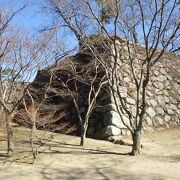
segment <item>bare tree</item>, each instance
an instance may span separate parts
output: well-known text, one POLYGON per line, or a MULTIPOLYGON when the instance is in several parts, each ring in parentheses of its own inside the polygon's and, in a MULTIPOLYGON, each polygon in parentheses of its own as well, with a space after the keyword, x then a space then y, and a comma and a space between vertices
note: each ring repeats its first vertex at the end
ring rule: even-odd
POLYGON ((14 16, 20 12, 24 7, 23 7, 19 9, 18 10, 11 13, 10 11, 6 10, 0 10, 0 64, 1 62, 0 69, 0 103, 1 109, 3 112, 6 123, 8 139, 8 145, 7 143, 8 151, 8 157, 12 157, 13 155, 14 150, 13 139, 13 132, 11 126, 11 122, 14 115, 14 111, 19 103, 23 93, 21 93, 21 89, 23 88, 24 90, 24 83, 25 81, 20 82, 21 76, 25 71, 28 67, 28 62, 19 61, 19 57, 23 54, 21 54, 22 47, 20 43, 19 46, 16 46, 17 38, 11 31, 12 29, 11 22, 14 16))
POLYGON ((73 103, 76 110, 78 119, 80 123, 81 129, 81 138, 80 145, 83 146, 85 141, 87 129, 88 129, 88 125, 91 114, 92 115, 94 108, 96 105, 96 101, 101 89, 103 88, 105 84, 107 84, 106 76, 102 73, 102 69, 100 65, 96 60, 92 60, 93 57, 88 56, 89 60, 93 62, 83 62, 83 59, 81 60, 81 57, 75 57, 75 59, 65 59, 63 63, 59 65, 61 69, 57 70, 61 73, 59 74, 55 71, 52 70, 54 69, 49 70, 53 73, 54 76, 62 86, 62 90, 64 89, 65 94, 71 97, 73 103))
MULTIPOLYGON (((109 57, 109 64, 104 59, 104 54, 102 57, 102 52, 93 47, 93 43, 87 45, 90 49, 92 54, 94 54, 101 64, 104 67, 111 91, 119 116, 124 125, 129 129, 132 135, 133 142, 132 155, 136 155, 140 154, 141 143, 140 142, 141 131, 143 126, 144 118, 146 111, 147 98, 146 95, 147 88, 153 67, 162 59, 166 51, 175 52, 179 51, 179 46, 178 39, 180 35, 179 9, 179 4, 177 0, 142 0, 133 1, 129 0, 118 0, 112 1, 113 5, 113 16, 110 20, 110 26, 105 26, 99 18, 97 1, 81 0, 77 2, 82 3, 82 9, 79 5, 78 9, 82 16, 86 17, 86 23, 89 22, 93 27, 96 26, 101 27, 104 37, 104 48, 108 48, 110 54, 106 55, 109 57), (133 110, 129 108, 127 102, 128 98, 124 98, 122 94, 122 88, 129 88, 123 77, 127 75, 128 74, 124 71, 126 68, 131 79, 132 84, 135 89, 135 103, 133 106, 133 110)), ((63 10, 68 13, 69 7, 63 10)), ((68 28, 75 30, 77 28, 71 27, 68 28)), ((87 28, 86 32, 91 30, 87 28)), ((56 1, 56 3, 60 3, 60 1, 56 1)), ((88 37, 88 34, 83 37, 88 37)), ((76 15, 74 13, 73 19, 76 15)))
POLYGON ((120 117, 124 125, 131 131, 133 142, 132 155, 139 155, 141 147, 140 136, 143 125, 145 112, 146 112, 147 97, 146 92, 152 70, 156 63, 163 59, 163 55, 168 51, 171 51, 176 48, 173 46, 177 41, 180 34, 180 24, 178 16, 178 4, 176 0, 172 1, 166 0, 158 1, 154 0, 150 2, 148 1, 143 1, 139 0, 133 3, 130 1, 116 1, 116 16, 113 22, 113 31, 114 35, 112 37, 107 28, 103 26, 94 13, 94 9, 89 2, 84 0, 96 20, 103 29, 106 35, 106 39, 109 39, 112 55, 111 64, 111 68, 106 64, 100 56, 98 58, 105 68, 114 101, 120 117), (130 72, 129 74, 132 78, 133 85, 135 85, 135 94, 136 92, 134 108, 135 113, 127 106, 127 98, 124 98, 122 94, 122 86, 127 86, 124 77, 125 69, 130 72), (134 16, 139 17, 137 22, 133 23, 133 29, 135 28, 139 29, 139 37, 138 42, 142 43, 143 47, 135 43, 137 42, 134 37, 134 32, 129 26, 134 18, 134 16), (134 10, 132 13, 134 14, 128 13, 131 8, 136 9, 136 15, 134 10), (116 37, 120 32, 124 38, 124 39, 116 37))
POLYGON ((28 119, 30 119, 32 124, 30 139, 31 146, 32 150, 33 160, 34 163, 37 158, 38 154, 38 149, 35 149, 34 144, 34 136, 36 129, 36 125, 39 113, 39 111, 43 104, 46 100, 48 98, 48 94, 47 93, 50 87, 52 80, 52 76, 51 76, 48 83, 47 82, 44 92, 43 96, 44 95, 41 99, 41 102, 36 102, 36 98, 35 100, 33 93, 33 89, 32 91, 31 88, 26 89, 26 94, 23 98, 23 102, 22 100, 23 106, 24 108, 28 119))
POLYGON ((6 121, 8 140, 8 157, 12 157, 14 152, 13 137, 13 133, 11 125, 12 120, 18 109, 17 109, 23 98, 26 90, 28 89, 30 83, 34 78, 37 71, 42 68, 50 62, 52 56, 54 57, 53 47, 53 43, 50 43, 52 38, 49 34, 42 35, 35 40, 35 35, 33 40, 31 35, 26 33, 22 30, 15 28, 11 22, 11 20, 22 8, 12 14, 8 14, 4 12, 1 13, 0 24, 0 40, 1 44, 0 49, 0 57, 1 55, 0 62, 1 62, 0 67, 0 102, 1 112, 2 110, 6 121), (49 53, 51 50, 51 56, 49 53))
POLYGON ((53 15, 54 19, 54 21, 52 27, 49 29, 52 29, 58 27, 59 27, 60 30, 65 28, 69 29, 72 34, 75 35, 75 36, 78 42, 79 43, 80 43, 84 36, 88 25, 86 22, 86 16, 84 16, 81 12, 82 7, 83 9, 83 3, 82 5, 81 1, 76 0, 74 1, 64 0, 58 1, 60 0, 47 0, 47 1, 46 5, 45 2, 42 7, 44 11, 49 13, 53 15), (68 12, 67 10, 68 8, 68 12))

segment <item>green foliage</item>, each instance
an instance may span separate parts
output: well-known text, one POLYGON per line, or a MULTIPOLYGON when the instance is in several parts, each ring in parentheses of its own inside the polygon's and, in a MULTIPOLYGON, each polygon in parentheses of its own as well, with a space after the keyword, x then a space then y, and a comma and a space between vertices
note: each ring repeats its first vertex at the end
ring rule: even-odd
POLYGON ((12 75, 16 73, 16 71, 9 68, 2 70, 2 75, 5 75, 6 76, 11 74, 12 75))
POLYGON ((8 69, 3 69, 1 73, 1 76, 6 79, 10 79, 9 80, 14 77, 16 77, 16 79, 22 78, 21 77, 21 75, 17 73, 17 71, 10 68, 6 68, 8 69))
POLYGON ((98 44, 101 40, 102 42, 102 36, 100 35, 91 35, 89 38, 89 40, 95 44, 98 44))
POLYGON ((114 16, 113 5, 113 1, 107 0, 96 0, 98 5, 99 5, 101 10, 100 9, 100 14, 99 16, 100 22, 104 25, 108 23, 110 23, 111 18, 114 16))

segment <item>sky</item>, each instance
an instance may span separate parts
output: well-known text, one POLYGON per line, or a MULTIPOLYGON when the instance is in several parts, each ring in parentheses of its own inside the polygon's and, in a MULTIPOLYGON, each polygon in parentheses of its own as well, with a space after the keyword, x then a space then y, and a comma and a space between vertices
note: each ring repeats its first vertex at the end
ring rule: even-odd
MULTIPOLYGON (((31 30, 34 31, 38 30, 42 28, 42 26, 44 26, 47 21, 47 17, 46 16, 41 14, 39 6, 41 1, 39 0, 31 0, 31 2, 29 1, 27 1, 27 7, 21 11, 18 15, 14 17, 13 22, 15 24, 18 26, 22 27, 31 31, 31 30)), ((7 8, 5 7, 10 6, 12 10, 16 10, 22 7, 23 6, 25 1, 23 0, 0 0, 0 9, 3 8, 7 8)))
MULTIPOLYGON (((51 17, 44 13, 44 15, 42 12, 40 7, 43 1, 44 2, 46 1, 44 0, 0 0, 0 9, 3 9, 10 6, 13 12, 23 7, 25 1, 26 5, 26 7, 18 14, 14 17, 12 23, 21 29, 25 30, 29 33, 36 35, 43 29, 48 26, 51 27, 51 17)), ((64 47, 67 48, 68 51, 72 49, 77 46, 77 41, 67 29, 62 30, 58 32, 58 39, 64 43, 64 47)))

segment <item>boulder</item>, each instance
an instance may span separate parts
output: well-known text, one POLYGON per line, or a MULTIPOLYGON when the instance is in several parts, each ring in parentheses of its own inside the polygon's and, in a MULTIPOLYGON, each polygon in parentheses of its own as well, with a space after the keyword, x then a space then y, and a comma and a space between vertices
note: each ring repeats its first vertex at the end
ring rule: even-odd
POLYGON ((91 128, 88 128, 87 132, 87 136, 90 137, 94 137, 95 129, 94 127, 89 127, 91 128))
POLYGON ((120 93, 122 98, 128 97, 127 96, 127 88, 123 86, 120 86, 119 89, 119 93, 120 93))
POLYGON ((104 113, 110 111, 117 111, 116 105, 113 103, 106 105, 100 108, 98 108, 98 112, 100 112, 104 113))
POLYGON ((157 120, 158 123, 157 124, 163 125, 164 123, 163 118, 162 118, 158 116, 157 116, 154 118, 156 123, 157 120))
POLYGON ((168 80, 172 81, 173 79, 171 75, 167 74, 166 76, 168 80))
POLYGON ((162 75, 160 75, 157 77, 157 81, 158 81, 162 82, 166 80, 166 76, 162 75))
POLYGON ((156 107, 156 111, 158 114, 163 116, 165 112, 164 111, 162 107, 158 107, 157 109, 156 107))
POLYGON ((164 88, 168 90, 171 89, 171 83, 169 81, 165 81, 164 87, 166 87, 164 88))
POLYGON ((146 109, 146 112, 152 119, 156 114, 155 110, 151 107, 150 107, 146 109))
POLYGON ((147 127, 144 129, 146 132, 151 132, 149 133, 154 132, 154 129, 151 127, 147 127))
POLYGON ((170 101, 172 105, 172 103, 175 104, 177 103, 177 99, 175 97, 171 97, 170 95, 170 101))
POLYGON ((164 118, 165 122, 169 122, 171 118, 171 117, 167 115, 166 114, 164 118))
POLYGON ((101 134, 103 137, 115 136, 119 136, 121 134, 121 130, 115 126, 111 125, 108 126, 103 128, 101 134))
POLYGON ((158 70, 154 70, 153 74, 157 76, 159 75, 159 71, 158 70))
POLYGON ((162 89, 155 89, 155 94, 158 95, 163 95, 163 93, 162 89))
POLYGON ((149 97, 153 97, 154 95, 154 93, 152 91, 148 90, 147 91, 147 96, 149 97))
POLYGON ((164 106, 165 105, 165 101, 163 97, 164 96, 159 96, 161 95, 157 96, 157 101, 159 105, 164 106))
POLYGON ((122 79, 125 81, 126 82, 131 82, 131 80, 128 76, 122 79))
POLYGON ((127 103, 133 105, 135 105, 136 101, 134 99, 127 97, 129 98, 126 98, 127 103))
POLYGON ((170 104, 170 109, 173 109, 171 110, 177 111, 177 109, 176 105, 172 104, 170 104))
POLYGON ((157 81, 153 83, 153 86, 158 89, 161 90, 165 87, 164 86, 162 82, 157 82, 157 81))
MULTIPOLYGON (((110 112, 105 113, 103 121, 105 126, 113 125, 119 128, 126 128, 124 124, 122 122, 120 117, 118 113, 114 111, 110 111, 110 112)), ((125 122, 127 122, 128 125, 129 121, 129 120, 126 116, 122 115, 125 122)))
POLYGON ((156 104, 158 104, 156 100, 152 99, 150 99, 147 103, 153 106, 154 107, 158 105, 156 104))
POLYGON ((167 90, 163 90, 163 93, 165 96, 169 96, 169 94, 167 90))
POLYGON ((146 123, 151 126, 153 125, 152 120, 149 116, 146 116, 145 119, 146 123))
POLYGON ((164 95, 164 99, 165 103, 169 103, 170 101, 169 97, 165 96, 164 95))
POLYGON ((152 76, 151 78, 150 76, 151 81, 153 81, 153 82, 157 81, 157 77, 156 76, 152 76))
POLYGON ((173 115, 174 113, 174 111, 170 109, 167 109, 167 113, 170 115, 173 115))
POLYGON ((164 68, 160 68, 160 73, 164 75, 166 74, 166 72, 164 68))
POLYGON ((109 141, 115 143, 121 141, 122 141, 122 135, 117 135, 119 136, 110 136, 106 139, 109 141))

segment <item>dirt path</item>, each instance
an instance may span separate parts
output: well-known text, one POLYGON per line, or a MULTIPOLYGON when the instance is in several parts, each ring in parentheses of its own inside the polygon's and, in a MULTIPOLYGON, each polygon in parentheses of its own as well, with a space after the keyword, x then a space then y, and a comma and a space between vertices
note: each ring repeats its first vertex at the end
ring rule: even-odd
POLYGON ((40 131, 36 132, 43 140, 36 145, 39 146, 39 158, 36 163, 32 166, 32 157, 28 140, 29 130, 22 128, 14 128, 16 137, 15 136, 16 146, 16 153, 13 162, 6 162, 5 156, 5 138, 4 133, 1 129, 0 134, 0 180, 42 180, 81 179, 118 179, 126 180, 130 179, 137 180, 151 179, 155 180, 172 179, 180 179, 180 128, 164 130, 159 132, 143 135, 143 146, 142 155, 138 157, 134 157, 123 155, 131 151, 131 147, 127 146, 116 145, 105 141, 99 141, 91 139, 87 139, 87 143, 84 149, 78 146, 79 142, 79 138, 69 136, 47 133, 40 131), (53 136, 53 138, 49 142, 47 139, 53 136))

